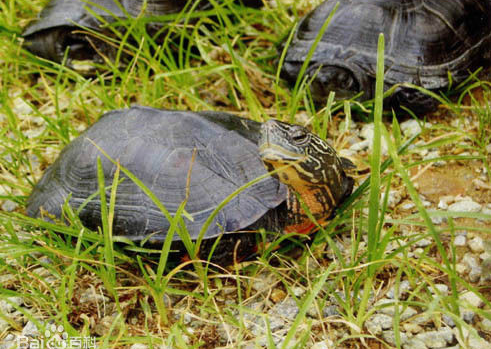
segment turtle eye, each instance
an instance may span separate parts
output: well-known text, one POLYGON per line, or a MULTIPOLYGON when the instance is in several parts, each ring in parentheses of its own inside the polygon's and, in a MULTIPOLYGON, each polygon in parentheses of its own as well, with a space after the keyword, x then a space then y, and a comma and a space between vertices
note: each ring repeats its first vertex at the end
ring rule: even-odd
POLYGON ((308 135, 306 131, 299 129, 295 131, 294 132, 291 137, 293 141, 297 144, 301 144, 305 142, 308 138, 308 135))

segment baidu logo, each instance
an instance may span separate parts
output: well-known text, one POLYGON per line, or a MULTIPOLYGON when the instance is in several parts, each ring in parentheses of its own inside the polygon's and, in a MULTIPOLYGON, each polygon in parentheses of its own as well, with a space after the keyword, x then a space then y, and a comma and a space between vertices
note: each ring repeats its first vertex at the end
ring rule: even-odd
POLYGON ((41 338, 32 338, 25 336, 21 336, 17 337, 17 344, 19 349, 96 349, 96 342, 94 337, 69 337, 63 326, 57 326, 53 324, 48 326, 41 338))

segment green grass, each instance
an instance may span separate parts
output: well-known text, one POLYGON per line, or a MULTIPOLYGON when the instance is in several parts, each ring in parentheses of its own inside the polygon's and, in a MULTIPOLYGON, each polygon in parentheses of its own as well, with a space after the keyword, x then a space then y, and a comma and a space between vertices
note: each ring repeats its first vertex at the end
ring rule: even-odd
MULTIPOLYGON (((50 321, 63 326, 70 336, 97 336, 98 348, 128 347, 134 343, 144 343, 155 348, 162 344, 178 348, 240 348, 264 346, 268 348, 305 348, 323 340, 331 340, 336 348, 351 348, 372 340, 387 346, 381 336, 367 332, 366 321, 385 305, 375 304, 393 285, 397 290, 403 281, 408 281, 413 290, 395 299, 394 329, 403 329, 402 311, 410 306, 427 315, 439 326, 442 312, 453 319, 459 329, 475 329, 461 320, 459 294, 471 289, 485 301, 485 308, 473 309, 479 317, 490 317, 489 288, 471 281, 456 270, 464 251, 452 245, 457 232, 464 230, 489 239, 490 215, 483 213, 455 213, 426 208, 413 179, 414 171, 442 160, 446 165, 479 166, 490 183, 489 152, 491 116, 490 107, 481 101, 490 101, 490 83, 472 77, 455 98, 439 97, 443 106, 436 115, 418 116, 433 123, 412 139, 403 134, 397 119, 382 118, 383 50, 379 51, 378 80, 375 104, 335 100, 332 94, 323 109, 316 111, 308 91, 309 79, 301 76, 291 92, 281 80, 273 61, 280 55, 274 46, 281 40, 288 39, 296 18, 313 6, 305 2, 281 3, 258 10, 215 4, 216 19, 206 12, 170 16, 162 46, 144 31, 146 18, 124 22, 125 33, 115 31, 112 41, 119 49, 114 61, 106 61, 92 77, 35 57, 21 49, 21 30, 47 2, 18 0, 0 3, 0 126, 0 204, 10 201, 16 204, 14 212, 0 211, 0 300, 6 300, 27 319, 41 325, 50 321), (103 211, 103 225, 97 233, 84 228, 70 207, 64 207, 68 224, 44 222, 24 216, 26 198, 46 167, 53 162, 60 150, 104 112, 134 104, 181 110, 223 110, 261 121, 271 117, 294 122, 309 120, 313 131, 345 149, 354 133, 349 127, 360 111, 375 122, 373 149, 358 159, 359 168, 370 168, 370 174, 355 173, 359 187, 339 210, 336 217, 307 243, 290 236, 292 243, 278 250, 268 249, 256 259, 224 269, 209 268, 207 264, 192 263, 186 268, 169 261, 170 237, 158 252, 143 253, 140 246, 121 247, 111 228, 118 179, 110 183, 100 175, 98 191, 111 193, 103 211), (283 297, 291 297, 298 306, 298 313, 285 320, 284 342, 277 343, 273 316, 266 314, 283 297), (406 203, 414 202, 415 212, 402 212, 380 198, 391 190, 404 190, 406 203), (441 157, 423 160, 418 152, 439 149, 441 157), (324 306, 337 304, 338 315, 327 317, 322 314, 324 306), (262 340, 250 323, 254 319, 264 331, 262 340), (26 305, 19 306, 7 298, 21 295, 26 305), (449 294, 440 293, 435 285, 443 283, 449 285, 449 294), (481 99, 470 92, 478 85, 484 93, 481 99), (265 277, 270 281, 262 291, 256 285, 265 277), (431 244, 418 250, 419 241, 430 238, 431 244), (448 224, 436 225, 433 220, 444 216, 448 224), (388 144, 388 155, 382 155, 382 139, 388 144), (220 330, 225 340, 218 340, 220 330)), ((171 233, 187 238, 180 222, 185 214, 185 201, 171 221, 171 233)), ((9 322, 13 333, 21 331, 24 323, 0 313, 0 319, 9 322)), ((189 240, 185 245, 191 257, 200 244, 189 240)), ((401 347, 401 337, 396 330, 396 347, 401 347)), ((139 180, 120 167, 131 180, 139 180)), ((0 333, 1 341, 8 333, 0 333)))

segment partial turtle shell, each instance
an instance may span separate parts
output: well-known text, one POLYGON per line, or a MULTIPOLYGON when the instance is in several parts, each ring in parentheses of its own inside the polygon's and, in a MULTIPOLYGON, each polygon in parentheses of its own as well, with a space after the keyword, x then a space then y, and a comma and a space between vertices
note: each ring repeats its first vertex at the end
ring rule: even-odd
MULTIPOLYGON (((180 12, 187 6, 191 8, 192 3, 185 0, 95 0, 88 1, 84 0, 53 0, 40 12, 38 20, 27 27, 23 34, 26 41, 26 48, 35 54, 57 62, 62 62, 66 49, 70 47, 67 59, 90 60, 101 60, 89 41, 96 43, 97 48, 105 54, 111 55, 110 48, 101 41, 79 32, 85 27, 103 33, 102 23, 95 17, 101 17, 104 21, 111 23, 121 18, 134 17, 141 15, 148 17, 168 15, 180 12), (142 15, 142 9, 145 4, 145 10, 142 15)), ((245 0, 240 2, 246 6, 257 7, 262 5, 262 0, 245 0)), ((196 10, 202 10, 212 6, 208 0, 201 0, 197 6, 196 10)), ((152 29, 156 31, 161 27, 162 23, 152 23, 152 29)))
MULTIPOLYGON (((482 66, 488 66, 491 60, 491 1, 477 0, 340 0, 339 6, 316 48, 308 69, 308 74, 312 76, 317 75, 312 85, 313 96, 320 102, 325 100, 331 90, 341 97, 351 97, 360 91, 364 92, 363 99, 373 98, 376 69, 377 45, 379 33, 383 33, 385 38, 385 72, 384 81, 387 89, 398 83, 411 83, 434 91, 445 90, 449 85, 449 73, 455 83, 463 81, 471 72, 482 66)), ((282 70, 283 76, 291 82, 295 82, 301 66, 319 31, 336 5, 337 1, 327 1, 319 6, 302 20, 289 47, 282 70)), ((431 98, 411 89, 401 89, 401 94, 394 96, 396 104, 402 103, 410 108, 420 108, 425 109, 432 104, 431 98)))

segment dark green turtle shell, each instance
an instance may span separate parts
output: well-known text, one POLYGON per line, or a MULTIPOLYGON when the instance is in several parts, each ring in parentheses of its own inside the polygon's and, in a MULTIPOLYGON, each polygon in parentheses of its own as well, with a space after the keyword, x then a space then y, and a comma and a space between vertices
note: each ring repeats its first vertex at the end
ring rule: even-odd
MULTIPOLYGON (((111 56, 113 48, 93 36, 89 38, 84 34, 80 32, 84 27, 108 35, 112 34, 109 30, 105 29, 98 17, 107 23, 112 23, 120 19, 139 16, 152 18, 153 17, 175 14, 185 9, 203 10, 211 7, 210 1, 201 0, 195 8, 192 1, 180 0, 93 0, 89 1, 81 0, 51 0, 48 4, 40 13, 38 19, 26 28, 23 34, 25 41, 25 47, 36 55, 58 62, 63 60, 66 50, 69 46, 68 59, 88 60, 101 61, 97 51, 111 56), (95 43, 97 50, 92 47, 95 43), (144 5, 145 11, 141 12, 144 5)), ((257 7, 262 5, 262 0, 243 0, 239 2, 246 6, 257 7)), ((156 19, 148 25, 151 33, 157 32, 163 25, 156 19)))
MULTIPOLYGON (((159 199, 172 215, 186 198, 186 189, 189 188, 189 195, 185 209, 194 220, 184 218, 190 237, 196 239, 204 222, 221 202, 239 187, 266 173, 265 167, 258 153, 257 141, 259 137, 260 123, 219 112, 189 112, 162 110, 144 107, 133 108, 108 112, 65 148, 54 163, 48 168, 28 199, 27 213, 31 216, 41 216, 42 209, 57 217, 62 216, 62 206, 70 195, 69 204, 77 210, 91 195, 98 191, 97 168, 97 157, 101 157, 106 185, 111 184, 117 167, 102 154, 95 144, 139 178, 159 199), (190 180, 188 188, 188 173, 190 180), (194 163, 192 158, 195 151, 194 163)), ((241 192, 221 209, 206 232, 205 239, 212 238, 222 234, 246 229, 255 223, 270 218, 278 221, 276 209, 285 201, 287 193, 286 187, 274 178, 269 177, 241 192)), ((117 187, 115 214, 112 234, 139 241, 151 236, 149 242, 162 242, 165 238, 170 224, 151 199, 131 180, 123 175, 124 180, 117 187)), ((100 199, 96 197, 85 205, 79 215, 83 223, 92 229, 101 225, 100 199)), ((174 240, 179 240, 179 234, 174 234, 174 240)))
MULTIPOLYGON (((341 0, 309 63, 307 74, 313 76, 317 73, 311 88, 315 99, 324 103, 330 91, 334 91, 343 97, 350 97, 361 91, 365 92, 362 99, 373 99, 376 70, 377 46, 379 33, 383 33, 385 38, 385 71, 384 80, 386 89, 398 83, 411 83, 437 92, 449 88, 449 73, 454 83, 459 83, 469 76, 470 72, 482 66, 489 66, 491 59, 491 0, 341 0)), ((329 1, 323 3, 302 19, 288 49, 282 69, 282 76, 292 83, 296 81, 301 67, 321 28, 339 1, 329 1)), ((428 109, 434 104, 431 98, 411 89, 400 89, 388 103, 397 106, 402 103, 410 108, 428 109)))

